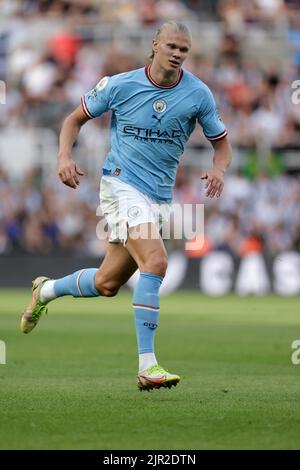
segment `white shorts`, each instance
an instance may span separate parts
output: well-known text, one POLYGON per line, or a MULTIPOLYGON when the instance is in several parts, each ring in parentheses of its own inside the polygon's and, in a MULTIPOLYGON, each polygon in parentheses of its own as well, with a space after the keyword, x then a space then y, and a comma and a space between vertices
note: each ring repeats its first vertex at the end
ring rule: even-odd
POLYGON ((111 232, 109 237, 109 241, 115 243, 126 243, 128 235, 128 229, 144 223, 153 223, 159 232, 163 223, 168 220, 171 209, 171 205, 164 202, 155 201, 132 186, 114 177, 108 176, 102 176, 100 187, 100 208, 107 222, 109 228, 111 232))

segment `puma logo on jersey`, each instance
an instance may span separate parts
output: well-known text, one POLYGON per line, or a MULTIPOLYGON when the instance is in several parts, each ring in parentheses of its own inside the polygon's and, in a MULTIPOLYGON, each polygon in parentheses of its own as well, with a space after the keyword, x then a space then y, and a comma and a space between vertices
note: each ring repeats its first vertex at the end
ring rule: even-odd
POLYGON ((157 120, 160 125, 161 123, 161 119, 163 118, 158 118, 157 116, 153 114, 152 117, 156 119, 157 120))

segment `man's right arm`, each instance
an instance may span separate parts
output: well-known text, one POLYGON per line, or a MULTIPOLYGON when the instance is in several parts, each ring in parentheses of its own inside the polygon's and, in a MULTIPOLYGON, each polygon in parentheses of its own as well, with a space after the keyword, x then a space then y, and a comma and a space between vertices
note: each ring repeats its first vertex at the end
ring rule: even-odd
POLYGON ((80 105, 65 119, 60 133, 59 140, 58 169, 58 173, 59 177, 64 184, 75 189, 80 184, 79 177, 80 176, 84 175, 84 173, 72 159, 72 147, 78 136, 81 127, 90 119, 84 111, 81 105, 80 105))

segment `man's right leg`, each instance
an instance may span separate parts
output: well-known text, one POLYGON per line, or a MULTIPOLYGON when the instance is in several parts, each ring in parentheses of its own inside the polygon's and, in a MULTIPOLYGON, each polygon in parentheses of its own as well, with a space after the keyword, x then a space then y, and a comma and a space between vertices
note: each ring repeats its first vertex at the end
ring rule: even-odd
POLYGON ((122 244, 116 244, 110 243, 105 257, 99 269, 91 268, 80 270, 72 274, 56 280, 51 280, 45 277, 38 277, 33 282, 32 293, 32 301, 22 314, 21 327, 22 332, 28 333, 35 327, 43 313, 47 313, 47 303, 56 298, 67 295, 71 295, 74 297, 96 297, 100 295, 110 297, 116 295, 120 287, 130 278, 137 268, 137 264, 122 244))

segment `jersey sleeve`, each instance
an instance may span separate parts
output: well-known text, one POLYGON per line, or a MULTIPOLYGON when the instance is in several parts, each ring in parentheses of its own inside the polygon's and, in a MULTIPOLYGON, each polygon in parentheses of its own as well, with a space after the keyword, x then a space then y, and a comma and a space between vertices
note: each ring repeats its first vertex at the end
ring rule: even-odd
POLYGON ((103 77, 94 88, 83 95, 81 99, 82 106, 85 113, 89 118, 94 118, 99 116, 110 109, 111 77, 103 77))
POLYGON ((227 131, 225 126, 218 113, 215 101, 213 96, 211 92, 207 86, 204 90, 204 94, 197 118, 197 119, 203 130, 204 135, 208 140, 213 141, 219 140, 227 135, 227 131))

